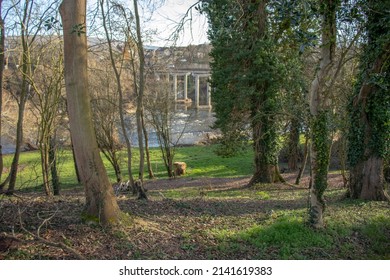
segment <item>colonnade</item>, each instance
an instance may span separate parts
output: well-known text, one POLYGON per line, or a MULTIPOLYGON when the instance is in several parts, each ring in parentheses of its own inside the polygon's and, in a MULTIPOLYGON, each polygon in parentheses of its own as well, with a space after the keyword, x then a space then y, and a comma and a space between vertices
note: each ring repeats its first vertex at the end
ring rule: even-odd
POLYGON ((211 89, 210 84, 207 80, 206 95, 206 105, 200 105, 200 78, 204 77, 208 78, 211 74, 197 73, 192 73, 186 72, 188 73, 174 73, 168 74, 173 77, 173 90, 175 101, 176 102, 181 102, 185 103, 190 102, 188 96, 188 78, 190 75, 194 76, 195 80, 195 100, 192 100, 194 103, 195 108, 199 108, 204 107, 211 108, 211 89), (184 94, 183 99, 179 100, 178 97, 178 76, 183 76, 184 78, 184 94))

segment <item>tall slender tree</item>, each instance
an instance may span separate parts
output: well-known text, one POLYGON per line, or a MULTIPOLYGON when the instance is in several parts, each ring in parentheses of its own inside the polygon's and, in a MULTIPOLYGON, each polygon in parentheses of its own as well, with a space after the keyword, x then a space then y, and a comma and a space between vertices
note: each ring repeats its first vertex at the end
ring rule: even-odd
POLYGON ((86 202, 85 211, 87 216, 91 218, 96 218, 104 224, 109 224, 118 221, 120 211, 100 155, 93 126, 90 99, 88 92, 87 59, 86 14, 86 0, 64 0, 60 6, 60 12, 63 26, 64 46, 65 80, 66 85, 67 101, 71 133, 77 163, 82 182, 84 186, 86 195, 86 202))
POLYGON ((329 82, 333 73, 336 51, 336 12, 339 4, 339 0, 320 0, 321 27, 321 41, 319 65, 311 85, 309 93, 310 102, 311 134, 312 143, 311 148, 311 154, 312 174, 310 190, 310 222, 313 227, 320 228, 324 226, 323 215, 325 208, 325 203, 323 195, 327 187, 327 177, 328 173, 331 141, 331 137, 329 128, 330 124, 330 91, 329 82))
MULTIPOLYGON (((19 70, 22 77, 22 80, 20 84, 20 88, 17 95, 18 112, 16 132, 16 137, 15 150, 10 171, 7 178, 0 187, 0 189, 8 184, 7 194, 12 196, 15 190, 19 161, 23 139, 23 126, 26 103, 31 89, 28 82, 28 78, 32 76, 31 46, 33 45, 42 22, 40 19, 37 24, 38 28, 31 28, 32 15, 31 12, 34 5, 35 4, 33 0, 26 0, 22 5, 22 10, 20 14, 18 12, 21 28, 20 32, 21 58, 19 70)), ((13 5, 16 10, 18 5, 13 5)))
POLYGON ((3 8, 2 10, 3 0, 0 0, 0 182, 1 184, 1 180, 4 166, 3 160, 2 141, 2 118, 3 96, 3 77, 4 73, 5 55, 5 28, 4 19, 2 14, 3 8))
POLYGON ((137 128, 139 151, 140 155, 139 172, 139 179, 143 182, 144 172, 145 159, 144 142, 144 102, 145 76, 145 55, 144 51, 143 40, 141 32, 141 21, 139 11, 138 2, 137 0, 133 0, 135 22, 136 26, 136 43, 138 54, 139 59, 138 72, 138 79, 135 79, 134 84, 135 91, 137 99, 137 107, 136 112, 137 128))
MULTIPOLYGON (((109 1, 99 0, 99 4, 101 9, 102 17, 102 21, 108 46, 110 63, 114 73, 116 84, 118 96, 118 109, 120 122, 120 126, 122 134, 126 144, 127 160, 127 168, 129 181, 131 186, 135 189, 135 184, 133 175, 132 170, 132 155, 133 157, 131 141, 126 128, 124 108, 124 95, 122 81, 121 79, 124 55, 124 52, 121 57, 122 61, 118 65, 114 55, 112 44, 112 39, 110 35, 112 32, 111 28, 110 19, 108 16, 111 9, 109 1), (107 7, 107 12, 105 9, 105 3, 107 7)), ((125 29, 129 29, 131 25, 129 21, 125 10, 122 5, 116 4, 115 6, 121 13, 124 18, 125 24, 126 24, 125 29)))

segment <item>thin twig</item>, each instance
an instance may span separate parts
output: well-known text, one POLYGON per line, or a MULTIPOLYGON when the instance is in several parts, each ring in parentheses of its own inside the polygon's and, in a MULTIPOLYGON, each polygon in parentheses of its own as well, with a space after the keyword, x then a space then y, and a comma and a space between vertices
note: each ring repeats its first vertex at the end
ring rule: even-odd
POLYGON ((67 252, 72 254, 77 257, 77 259, 85 260, 86 259, 81 253, 74 249, 68 246, 62 242, 53 242, 41 237, 40 236, 40 230, 43 225, 53 218, 57 211, 51 216, 43 221, 39 227, 38 226, 37 234, 35 234, 26 229, 23 225, 20 208, 19 210, 18 208, 19 223, 22 230, 23 231, 34 238, 32 241, 29 241, 17 238, 16 236, 10 237, 17 241, 19 241, 23 243, 28 243, 36 241, 40 242, 48 246, 59 248, 67 252))

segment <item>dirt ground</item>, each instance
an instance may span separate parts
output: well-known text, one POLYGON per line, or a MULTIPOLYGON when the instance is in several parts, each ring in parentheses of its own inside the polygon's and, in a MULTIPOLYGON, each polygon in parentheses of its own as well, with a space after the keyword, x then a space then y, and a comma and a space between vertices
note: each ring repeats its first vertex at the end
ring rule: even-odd
MULTIPOLYGON (((295 199, 271 199, 265 200, 242 197, 229 196, 246 185, 250 178, 205 178, 195 179, 185 178, 152 180, 145 183, 150 199, 146 201, 139 201, 125 193, 118 195, 118 202, 126 218, 122 224, 106 230, 96 223, 83 221, 81 215, 84 203, 84 194, 82 189, 64 191, 61 196, 51 199, 35 193, 21 193, 12 198, 3 197, 0 201, 0 259, 183 259, 246 259, 261 258, 256 249, 243 243, 238 250, 221 250, 221 244, 212 233, 216 230, 228 229, 232 231, 244 229, 266 219, 273 209, 299 209, 307 207, 307 198, 308 178, 303 178, 300 187, 283 184, 264 186, 261 191, 267 191, 273 197, 291 197, 295 199), (199 193, 194 197, 176 199, 166 198, 168 190, 194 190, 199 193), (208 198, 207 192, 219 192, 225 196, 208 198)), ((342 188, 341 176, 334 174, 329 177, 330 188, 342 188)), ((283 174, 284 178, 292 184, 295 179, 295 174, 283 174)), ((273 258, 271 253, 267 258, 273 258)))

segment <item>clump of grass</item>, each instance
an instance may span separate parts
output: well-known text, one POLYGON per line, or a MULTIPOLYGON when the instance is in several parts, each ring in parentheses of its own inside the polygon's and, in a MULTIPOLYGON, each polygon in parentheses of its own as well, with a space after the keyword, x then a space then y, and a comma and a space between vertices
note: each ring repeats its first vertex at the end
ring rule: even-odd
POLYGON ((246 241, 263 250, 269 247, 274 247, 277 252, 278 250, 278 258, 285 259, 302 259, 305 251, 312 248, 329 249, 332 247, 332 238, 325 234, 314 230, 308 227, 302 217, 291 215, 284 216, 267 225, 256 225, 246 230, 239 232, 237 236, 241 239, 246 241))
POLYGON ((264 191, 258 191, 254 194, 258 197, 257 198, 264 200, 269 200, 271 197, 269 193, 264 191))

